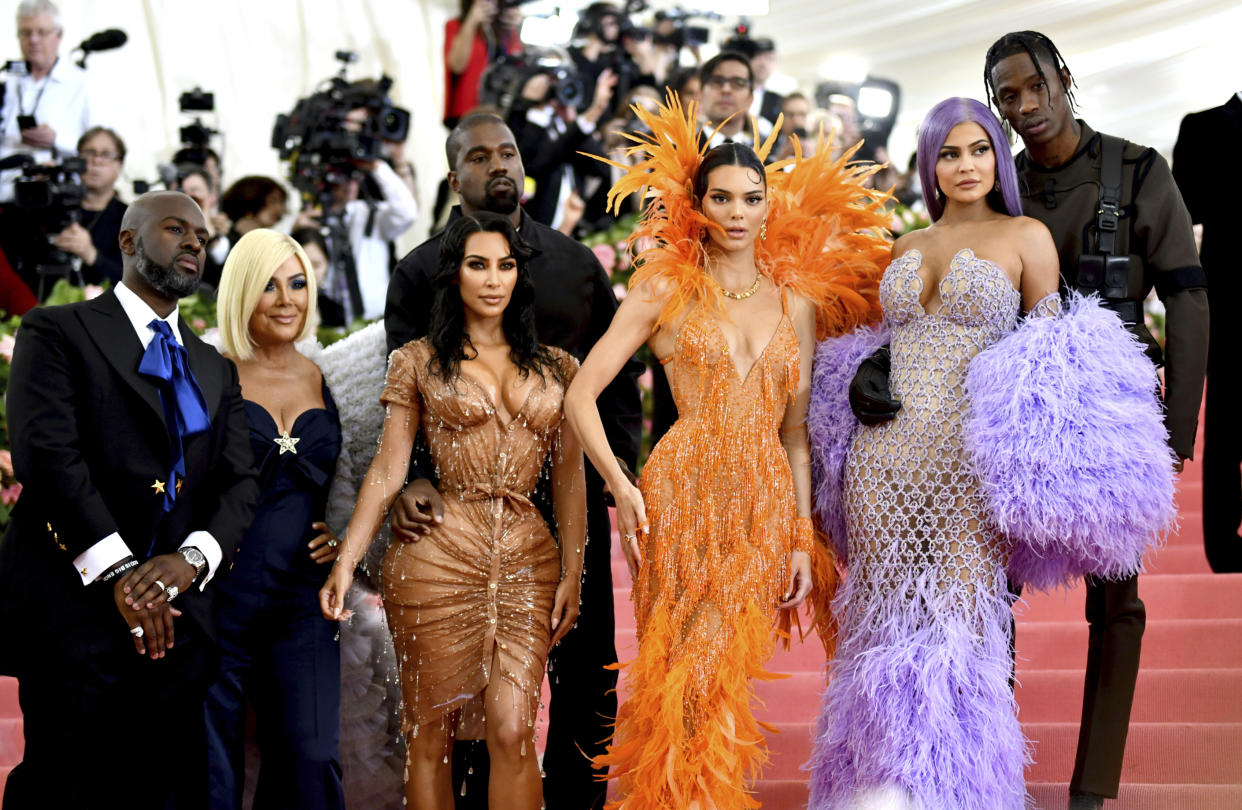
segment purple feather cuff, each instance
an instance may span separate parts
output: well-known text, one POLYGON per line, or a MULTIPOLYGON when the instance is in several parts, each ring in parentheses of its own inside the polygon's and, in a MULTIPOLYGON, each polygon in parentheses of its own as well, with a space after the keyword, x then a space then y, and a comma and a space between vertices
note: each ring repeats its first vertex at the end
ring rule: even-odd
POLYGON ((1167 446, 1155 369, 1140 344, 1097 299, 1072 295, 1059 317, 1033 318, 979 354, 969 365, 965 388, 971 406, 965 431, 967 452, 985 494, 994 524, 1014 545, 1008 574, 1013 581, 1043 589, 1070 584, 1086 573, 1113 579, 1138 572, 1144 553, 1175 527, 1173 456, 1167 446))
POLYGON ((822 341, 817 346, 813 365, 811 395, 807 416, 807 426, 811 449, 813 490, 816 515, 840 563, 844 564, 848 561, 844 502, 844 486, 845 464, 852 440, 860 424, 849 407, 849 386, 861 362, 890 340, 888 330, 881 325, 860 327, 849 333, 822 341))

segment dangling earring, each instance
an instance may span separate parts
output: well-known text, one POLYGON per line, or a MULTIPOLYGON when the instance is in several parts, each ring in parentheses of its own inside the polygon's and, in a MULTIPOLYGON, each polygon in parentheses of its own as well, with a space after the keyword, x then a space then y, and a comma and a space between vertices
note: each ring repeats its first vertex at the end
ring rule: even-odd
POLYGON ((761 229, 759 234, 760 240, 766 240, 767 232, 766 217, 762 222, 761 229))

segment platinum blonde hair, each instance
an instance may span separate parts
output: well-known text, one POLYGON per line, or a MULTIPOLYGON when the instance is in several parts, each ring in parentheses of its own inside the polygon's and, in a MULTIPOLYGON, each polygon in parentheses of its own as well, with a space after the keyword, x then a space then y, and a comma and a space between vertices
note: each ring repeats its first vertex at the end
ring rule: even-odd
POLYGON ((217 293, 217 315, 222 347, 227 354, 242 360, 252 357, 255 344, 249 332, 249 322, 266 287, 277 269, 292 256, 296 256, 301 264, 306 277, 308 298, 305 323, 296 340, 301 341, 314 335, 318 323, 316 279, 309 259, 301 246, 289 235, 269 229, 259 228, 244 234, 228 254, 217 293))

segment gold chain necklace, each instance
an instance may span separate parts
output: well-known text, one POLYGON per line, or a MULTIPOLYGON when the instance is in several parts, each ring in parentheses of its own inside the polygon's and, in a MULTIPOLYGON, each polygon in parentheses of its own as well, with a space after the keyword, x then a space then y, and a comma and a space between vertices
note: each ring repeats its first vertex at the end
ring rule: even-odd
POLYGON ((761 284, 762 274, 757 270, 753 284, 745 291, 735 293, 725 288, 717 282, 723 295, 733 300, 744 300, 754 295, 758 290, 761 284))

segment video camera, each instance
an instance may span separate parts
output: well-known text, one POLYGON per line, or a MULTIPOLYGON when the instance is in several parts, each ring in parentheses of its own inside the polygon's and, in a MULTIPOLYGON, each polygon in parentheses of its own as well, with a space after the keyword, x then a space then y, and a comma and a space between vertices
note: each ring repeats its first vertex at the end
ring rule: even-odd
POLYGON ((540 105, 554 100, 566 107, 580 107, 584 96, 584 86, 571 59, 559 49, 543 49, 529 48, 516 55, 505 55, 494 61, 487 69, 480 82, 479 104, 498 108, 505 117, 517 106, 524 102, 535 105, 540 105), (547 75, 551 80, 546 97, 535 100, 525 100, 521 98, 522 89, 529 80, 538 75, 547 75))
POLYGON ((678 7, 655 12, 655 26, 652 36, 654 45, 670 46, 677 49, 684 47, 695 48, 707 44, 710 32, 706 26, 690 25, 689 21, 696 18, 715 21, 723 18, 718 12, 688 10, 678 7))
POLYGON ((47 278, 68 277, 76 271, 73 256, 53 245, 49 239, 77 221, 85 194, 85 188, 80 176, 86 171, 86 161, 80 157, 67 158, 55 164, 38 164, 32 155, 17 154, 0 161, 0 170, 22 168, 22 176, 15 182, 13 205, 21 214, 22 227, 30 229, 35 235, 24 243, 29 247, 18 256, 17 264, 23 268, 33 268, 39 278, 40 298, 47 278))
POLYGON ((357 162, 378 160, 382 157, 382 141, 403 141, 409 136, 410 112, 394 105, 389 95, 393 80, 385 74, 378 80, 348 81, 345 77, 347 66, 358 58, 354 52, 339 51, 334 55, 342 64, 339 73, 325 82, 326 86, 298 102, 290 113, 278 115, 273 128, 271 146, 278 150, 281 158, 290 162, 290 181, 301 191, 322 198, 330 196, 332 188, 353 174, 357 162), (367 112, 365 122, 350 122, 349 112, 364 108, 367 112))
MULTIPOLYGON (((219 130, 213 129, 204 124, 202 116, 195 115, 190 123, 179 130, 181 145, 178 154, 184 158, 183 162, 203 165, 207 160, 207 152, 212 136, 220 134, 219 130)), ((206 92, 200 87, 196 87, 180 95, 179 100, 179 108, 182 113, 215 112, 214 93, 206 92)))

